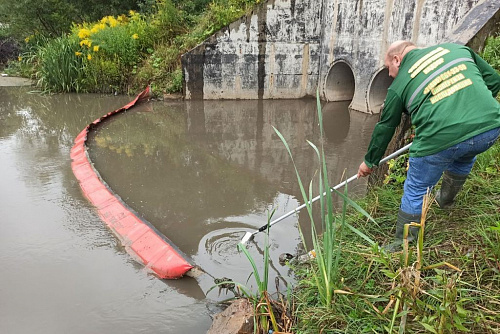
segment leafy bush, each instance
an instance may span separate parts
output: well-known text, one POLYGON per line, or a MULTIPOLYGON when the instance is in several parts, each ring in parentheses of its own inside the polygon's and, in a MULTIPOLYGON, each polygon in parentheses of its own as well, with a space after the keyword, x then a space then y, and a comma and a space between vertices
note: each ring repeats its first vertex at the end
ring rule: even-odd
POLYGON ((384 184, 390 184, 401 185, 405 183, 406 177, 406 173, 408 169, 409 165, 409 153, 400 156, 394 159, 388 160, 388 171, 386 175, 384 180, 384 184))
POLYGON ((112 93, 126 89, 122 84, 122 73, 119 59, 108 59, 99 55, 95 55, 87 64, 85 71, 86 72, 85 85, 88 90, 101 93, 112 93))
POLYGON ((44 47, 39 50, 37 56, 39 63, 39 71, 35 74, 38 79, 38 84, 48 92, 55 91, 63 92, 80 91, 85 91, 85 87, 84 75, 85 65, 82 57, 78 53, 78 39, 74 36, 57 38, 51 41, 44 47))
POLYGON ((151 24, 156 27, 156 36, 157 40, 167 42, 171 39, 178 35, 186 33, 188 30, 188 26, 185 17, 185 13, 176 8, 173 3, 169 0, 158 0, 156 8, 157 8, 156 13, 152 15, 151 24))
MULTIPOLYGON (((107 16, 95 22, 84 22, 80 19, 92 16, 86 14, 74 22, 69 34, 58 38, 56 43, 48 43, 44 33, 37 33, 27 38, 26 49, 19 61, 10 65, 11 70, 23 76, 32 76, 35 72, 43 89, 49 91, 64 91, 73 90, 93 92, 109 92, 114 91, 125 92, 136 91, 153 82, 154 93, 177 92, 182 89, 181 55, 201 42, 211 34, 237 19, 260 0, 214 0, 210 2, 206 0, 181 1, 177 0, 141 0, 138 6, 143 12, 142 14, 132 10, 127 15, 107 16), (60 59, 72 64, 70 68, 56 72, 60 59), (49 54, 59 60, 52 62, 46 58, 42 61, 41 57, 49 54), (76 75, 71 80, 66 75, 76 75), (75 54, 70 55, 69 49, 75 54), (206 9, 199 17, 197 15, 206 9)), ((66 5, 76 5, 70 0, 66 5)), ((32 0, 21 0, 25 4, 32 0)))
POLYGON ((30 63, 38 69, 37 76, 40 86, 47 91, 67 92, 71 91, 120 92, 127 91, 131 75, 147 49, 152 47, 155 34, 154 27, 149 27, 143 16, 134 11, 130 11, 128 16, 122 15, 116 17, 107 16, 94 23, 85 23, 73 26, 71 34, 56 39, 48 43, 37 45, 30 52, 30 63))
POLYGON ((500 36, 495 36, 497 37, 491 37, 487 38, 484 50, 482 54, 481 55, 492 67, 496 69, 497 72, 500 72, 500 36))
POLYGON ((14 1, 4 0, 0 0, 0 22, 9 26, 9 36, 17 37, 20 40, 26 36, 35 33, 35 32, 45 36, 58 37, 69 32, 73 23, 80 23, 86 20, 91 21, 97 20, 105 15, 117 15, 126 12, 131 9, 138 9, 140 4, 144 1, 130 0, 112 0, 108 1, 94 0, 81 1, 79 0, 20 0, 14 1))

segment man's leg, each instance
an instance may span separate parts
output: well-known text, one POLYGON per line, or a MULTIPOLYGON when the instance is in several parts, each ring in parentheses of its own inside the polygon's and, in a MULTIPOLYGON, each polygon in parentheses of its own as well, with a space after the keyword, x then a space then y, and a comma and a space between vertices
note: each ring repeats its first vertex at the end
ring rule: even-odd
MULTIPOLYGON (((452 161, 449 156, 450 154, 445 152, 441 152, 435 155, 424 157, 411 157, 407 174, 407 178, 404 185, 404 193, 401 201, 401 205, 398 214, 396 226, 395 241, 383 248, 389 251, 396 251, 400 249, 403 241, 404 226, 412 222, 420 223, 423 199, 424 195, 438 182, 443 172, 449 165, 452 161)), ((409 227, 408 241, 412 241, 416 239, 419 231, 419 227, 409 227)))
POLYGON ((456 155, 457 157, 444 173, 441 187, 436 196, 436 200, 441 208, 448 208, 453 204, 456 196, 461 189, 476 160, 476 155, 485 151, 493 145, 499 136, 500 128, 496 128, 473 137, 463 142, 456 145, 456 155))

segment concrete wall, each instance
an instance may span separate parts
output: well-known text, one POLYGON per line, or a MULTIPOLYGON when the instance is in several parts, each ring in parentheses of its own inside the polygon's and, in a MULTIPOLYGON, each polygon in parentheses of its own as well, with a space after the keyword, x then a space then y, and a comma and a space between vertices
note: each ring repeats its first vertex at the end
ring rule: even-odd
POLYGON ((223 99, 295 98, 313 94, 317 85, 319 70, 320 21, 321 1, 296 1, 276 0, 264 3, 250 15, 242 18, 216 33, 203 43, 183 56, 183 67, 185 78, 185 98, 223 99))
POLYGON ((465 44, 486 24, 498 15, 500 0, 324 0, 320 1, 296 0, 271 0, 264 3, 248 16, 244 17, 218 32, 183 56, 183 67, 185 82, 185 98, 190 99, 265 99, 298 98, 315 95, 318 88, 322 99, 329 101, 352 100, 351 109, 367 112, 379 112, 387 89, 391 81, 383 67, 383 58, 388 47, 394 40, 409 39, 421 46, 428 46, 447 39, 447 35, 462 36, 448 39, 465 44))

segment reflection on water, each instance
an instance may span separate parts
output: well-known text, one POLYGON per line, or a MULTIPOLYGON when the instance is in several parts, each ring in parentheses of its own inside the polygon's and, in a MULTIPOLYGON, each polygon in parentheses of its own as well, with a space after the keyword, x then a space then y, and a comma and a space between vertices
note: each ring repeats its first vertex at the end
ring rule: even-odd
MULTIPOLYGON (((315 151, 308 145, 307 140, 319 145, 320 133, 315 100, 224 101, 152 102, 141 106, 104 124, 102 128, 90 136, 90 156, 101 176, 122 199, 154 225, 183 251, 194 258, 195 262, 214 276, 225 275, 245 283, 250 269, 248 261, 235 248, 246 231, 252 231, 266 223, 268 213, 276 208, 275 219, 302 204, 294 168, 285 146, 274 131, 273 126, 279 130, 287 141, 302 179, 306 184, 314 177, 318 167, 315 151)), ((330 103, 323 106, 325 135, 324 144, 330 179, 334 183, 356 173, 370 137, 376 118, 348 110, 348 103, 330 103)), ((270 235, 271 257, 276 260, 282 252, 296 253, 300 240, 296 217, 292 217, 272 227, 270 235)), ((250 246, 253 257, 261 259, 265 236, 262 232, 250 246)), ((308 240, 310 225, 304 211, 299 221, 308 240)), ((288 269, 276 264, 270 276, 288 275, 288 269)), ((365 184, 360 181, 350 186, 350 193, 363 192, 365 184)))
POLYGON ((211 322, 202 291, 195 280, 162 281, 149 274, 125 252, 99 218, 95 211, 83 197, 71 170, 69 153, 75 137, 87 124, 103 114, 130 102, 130 97, 68 94, 51 96, 29 94, 27 88, 0 88, 0 263, 2 270, 0 277, 0 333, 18 334, 31 333, 51 334, 108 333, 205 333, 211 322))

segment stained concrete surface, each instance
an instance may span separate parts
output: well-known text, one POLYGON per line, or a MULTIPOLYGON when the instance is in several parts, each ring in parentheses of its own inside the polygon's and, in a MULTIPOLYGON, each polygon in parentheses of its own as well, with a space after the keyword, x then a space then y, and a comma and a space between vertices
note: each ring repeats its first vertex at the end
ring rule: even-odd
POLYGON ((24 86, 28 86, 33 85, 33 81, 29 79, 25 78, 18 77, 4 76, 3 73, 0 77, 0 87, 5 87, 24 86))

